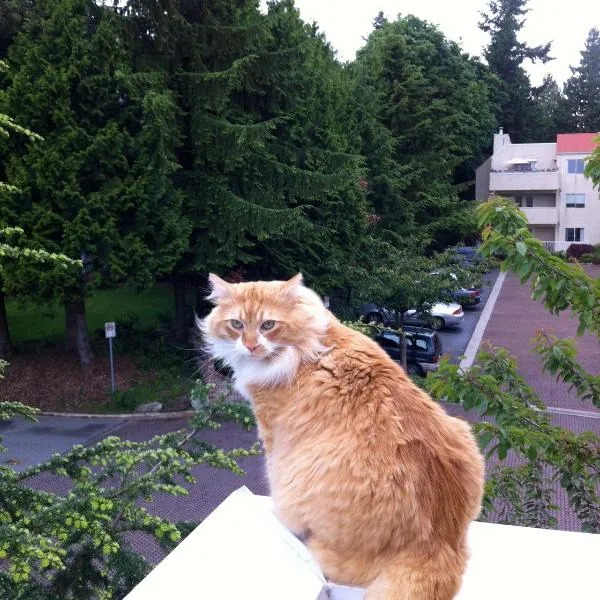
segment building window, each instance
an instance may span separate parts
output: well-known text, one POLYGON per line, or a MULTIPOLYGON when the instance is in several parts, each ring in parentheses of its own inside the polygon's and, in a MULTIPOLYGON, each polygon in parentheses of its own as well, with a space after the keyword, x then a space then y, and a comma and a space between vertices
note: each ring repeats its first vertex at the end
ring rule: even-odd
POLYGON ((586 194, 566 194, 566 207, 585 207, 586 194))
POLYGON ((572 174, 583 174, 585 165, 584 163, 584 159, 568 159, 568 173, 572 174))
POLYGON ((522 207, 522 196, 515 196, 515 200, 516 204, 520 207, 522 207))
POLYGON ((533 207, 533 195, 528 195, 525 197, 526 201, 526 207, 530 208, 533 207))
POLYGON ((584 228, 565 228, 565 241, 570 242, 582 242, 584 238, 584 228))

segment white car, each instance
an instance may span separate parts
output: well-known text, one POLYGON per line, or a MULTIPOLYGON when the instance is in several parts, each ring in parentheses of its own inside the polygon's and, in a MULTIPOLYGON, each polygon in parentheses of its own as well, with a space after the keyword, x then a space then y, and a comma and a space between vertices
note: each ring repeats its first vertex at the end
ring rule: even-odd
POLYGON ((439 330, 449 326, 456 326, 461 324, 464 319, 464 313, 460 304, 456 303, 445 303, 439 302, 433 305, 429 314, 418 315, 416 310, 409 310, 404 313, 404 319, 405 323, 416 323, 429 325, 432 329, 439 330))

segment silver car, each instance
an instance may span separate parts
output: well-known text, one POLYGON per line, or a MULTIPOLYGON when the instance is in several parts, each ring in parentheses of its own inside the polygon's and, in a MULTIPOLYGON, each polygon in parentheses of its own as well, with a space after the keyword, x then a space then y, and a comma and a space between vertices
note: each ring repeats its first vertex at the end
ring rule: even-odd
POLYGON ((439 302, 434 304, 428 314, 418 315, 415 309, 404 312, 404 322, 409 323, 428 324, 432 329, 439 330, 445 327, 460 325, 464 319, 464 313, 461 305, 457 303, 445 303, 439 302))
MULTIPOLYGON (((418 314, 415 309, 409 310, 404 313, 403 319, 406 324, 424 324, 429 326, 433 329, 438 330, 448 326, 456 326, 461 324, 464 319, 464 313, 460 304, 456 303, 448 303, 438 302, 432 306, 430 313, 422 314, 418 314)), ((363 305, 360 313, 363 319, 368 323, 391 325, 395 322, 394 312, 384 307, 380 307, 372 303, 363 305)))

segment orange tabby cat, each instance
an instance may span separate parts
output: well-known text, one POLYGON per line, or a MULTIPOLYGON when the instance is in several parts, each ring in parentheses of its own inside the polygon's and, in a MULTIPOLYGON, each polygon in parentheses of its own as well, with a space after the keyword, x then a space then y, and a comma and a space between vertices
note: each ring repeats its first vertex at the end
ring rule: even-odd
POLYGON ((466 536, 468 525, 479 513, 483 484, 483 462, 468 425, 448 415, 407 377, 403 370, 372 340, 344 326, 326 310, 317 294, 302 285, 301 274, 284 283, 279 281, 230 284, 211 274, 213 310, 201 325, 213 356, 223 359, 233 370, 237 389, 252 402, 266 453, 267 471, 277 516, 295 533, 303 535, 326 575, 335 582, 367 586, 367 600, 451 600, 459 590, 467 559, 466 536))

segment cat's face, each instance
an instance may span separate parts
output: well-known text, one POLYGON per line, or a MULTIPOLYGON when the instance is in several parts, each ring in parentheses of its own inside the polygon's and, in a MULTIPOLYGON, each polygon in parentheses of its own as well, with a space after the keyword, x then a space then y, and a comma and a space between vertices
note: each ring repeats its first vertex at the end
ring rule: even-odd
POLYGON ((209 278, 212 288, 209 298, 216 306, 201 325, 212 355, 222 359, 235 370, 249 363, 259 368, 266 364, 291 364, 295 356, 297 363, 316 354, 322 348, 321 341, 327 328, 328 314, 317 294, 302 285, 302 276, 298 275, 288 281, 253 282, 230 284, 211 274, 209 278))

